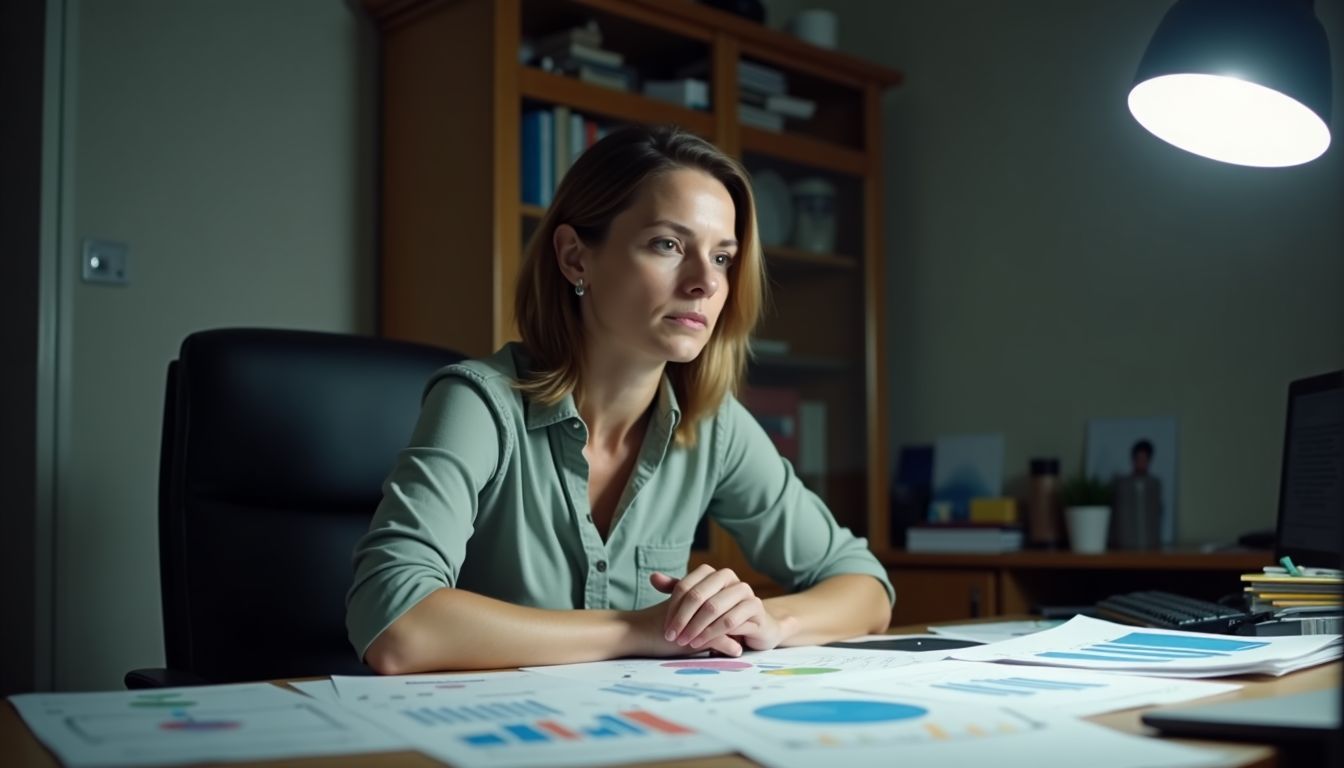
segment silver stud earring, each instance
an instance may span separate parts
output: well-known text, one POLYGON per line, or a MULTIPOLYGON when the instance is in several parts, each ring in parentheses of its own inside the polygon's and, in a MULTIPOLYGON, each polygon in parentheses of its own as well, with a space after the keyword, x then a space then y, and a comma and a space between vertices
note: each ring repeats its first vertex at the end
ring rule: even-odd
POLYGON ((574 292, 576 296, 582 296, 585 294, 586 290, 583 279, 581 278, 574 284, 574 292))

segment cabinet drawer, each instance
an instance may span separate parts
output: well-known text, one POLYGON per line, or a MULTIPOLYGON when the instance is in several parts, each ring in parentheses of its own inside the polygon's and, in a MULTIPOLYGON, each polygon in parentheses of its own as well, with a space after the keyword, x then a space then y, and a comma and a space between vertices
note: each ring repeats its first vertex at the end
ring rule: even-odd
POLYGON ((892 620, 894 626, 943 621, 951 621, 995 615, 998 611, 995 571, 989 570, 935 569, 904 568, 889 570, 889 576, 896 591, 897 597, 892 620))

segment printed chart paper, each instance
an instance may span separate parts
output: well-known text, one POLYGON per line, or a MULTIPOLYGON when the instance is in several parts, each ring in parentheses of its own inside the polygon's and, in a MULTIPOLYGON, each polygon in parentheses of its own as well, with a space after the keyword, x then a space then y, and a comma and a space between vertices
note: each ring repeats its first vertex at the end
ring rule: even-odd
POLYGON ((400 699, 445 693, 456 693, 486 699, 492 697, 529 695, 538 691, 574 687, 575 682, 524 671, 499 671, 475 673, 420 674, 393 676, 332 676, 332 683, 342 700, 387 698, 400 699))
POLYGON ((1032 634, 1064 624, 1064 619, 1044 619, 1042 620, 1029 620, 981 623, 975 624, 932 626, 928 628, 931 633, 945 637, 984 643, 992 643, 1032 634))
POLYGON ((299 681, 286 682, 289 686, 312 698, 333 702, 339 701, 340 696, 332 680, 327 679, 299 681))
POLYGON ((837 679, 856 673, 869 673, 896 668, 915 663, 922 655, 932 660, 939 657, 918 653, 807 646, 749 653, 737 658, 707 657, 656 659, 629 659, 529 668, 541 674, 601 685, 602 691, 658 702, 685 700, 701 701, 731 692, 777 688, 837 679))
POLYGON ((21 694, 9 698, 35 736, 52 750, 66 767, 141 766, 217 761, 273 759, 400 750, 408 749, 407 743, 341 707, 266 683, 117 692, 21 694))
POLYGON ((676 705, 666 710, 668 716, 721 737, 750 758, 773 768, 932 766, 992 766, 996 768, 1075 768, 1082 762, 1090 768, 1113 768, 1208 765, 1217 764, 1216 754, 1124 734, 1100 726, 1047 713, 1028 713, 1005 707, 978 707, 903 696, 884 697, 816 687, 765 694, 731 701, 676 705))
POLYGON ((1236 684, 1146 677, 1073 669, 1013 666, 948 660, 886 672, 867 677, 864 681, 842 685, 845 689, 887 696, 902 694, 955 703, 996 706, 1005 705, 1024 710, 1045 711, 1081 717, 1129 708, 1188 701, 1229 692, 1241 688, 1236 684))
POLYGON ((1172 677, 1202 677, 1241 674, 1281 674, 1337 658, 1341 651, 1339 635, 1267 637, 1246 637, 1134 627, 1076 615, 1062 626, 1030 635, 985 646, 954 650, 950 654, 953 658, 971 661, 995 661, 1093 669, 1172 677))
POLYGON ((420 751, 461 768, 530 768, 536 766, 582 766, 697 757, 728 753, 734 750, 717 738, 645 708, 631 698, 593 688, 573 685, 512 695, 483 695, 480 690, 464 689, 416 693, 409 697, 373 696, 342 700, 351 710, 401 736, 420 751))

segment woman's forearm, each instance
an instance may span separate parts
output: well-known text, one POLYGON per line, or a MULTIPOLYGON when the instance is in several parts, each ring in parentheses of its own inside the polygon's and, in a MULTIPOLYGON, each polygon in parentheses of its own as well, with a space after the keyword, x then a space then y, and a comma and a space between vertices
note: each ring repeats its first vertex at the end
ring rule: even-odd
POLYGON ((610 610, 549 610, 519 606, 463 590, 445 588, 433 592, 400 617, 370 645, 364 660, 381 674, 401 674, 430 671, 507 668, 599 660, 640 653, 640 649, 632 613, 610 610))
POLYGON ((798 620, 798 629, 781 644, 789 646, 822 644, 840 639, 885 631, 890 624, 891 608, 886 591, 878 580, 870 576, 859 574, 842 574, 824 580, 807 590, 794 594, 764 599, 765 608, 779 620, 791 616, 798 620))

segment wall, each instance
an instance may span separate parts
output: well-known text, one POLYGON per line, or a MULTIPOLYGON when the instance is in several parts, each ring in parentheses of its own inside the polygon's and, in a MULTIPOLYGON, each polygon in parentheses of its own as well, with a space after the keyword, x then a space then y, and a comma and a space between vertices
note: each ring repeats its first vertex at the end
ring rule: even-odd
POLYGON ((990 2, 967 0, 872 3, 855 0, 770 3, 772 25, 784 22, 799 7, 829 7, 840 15, 840 49, 905 71, 909 82, 885 100, 887 319, 892 447, 948 433, 999 431, 1007 435, 1006 471, 1018 481, 1032 455, 1059 455, 1070 472, 1079 466, 1088 418, 1173 415, 1179 419, 1178 539, 1187 543, 1219 541, 1274 524, 1287 382, 1344 365, 1344 141, 1344 8, 1333 2, 1314 3, 1332 41, 1336 145, 1311 165, 1272 170, 1231 167, 1181 152, 1146 133, 1129 115, 1124 101, 1137 63, 1170 0, 990 2))
POLYGON ((339 0, 119 0, 71 0, 65 50, 68 79, 65 100, 70 129, 63 144, 66 234, 62 249, 61 360, 63 385, 56 532, 55 684, 58 689, 117 688, 127 668, 163 664, 157 557, 157 471, 165 368, 184 336, 199 329, 235 324, 359 332, 372 332, 375 89, 375 36, 361 13, 339 0), (118 240, 130 247, 130 284, 124 288, 79 282, 79 246, 85 236, 118 240))
POLYGON ((46 85, 48 45, 46 2, 0 3, 0 124, 0 252, 7 254, 5 276, 0 284, 0 360, 4 361, 4 375, 0 377, 0 488, 6 489, 4 505, 0 510, 0 541, 5 544, 4 558, 0 558, 0 601, 6 628, 0 632, 0 696, 50 686, 50 529, 38 522, 50 520, 50 461, 38 458, 51 451, 52 392, 43 386, 52 366, 40 363, 50 348, 51 313, 44 314, 43 293, 54 295, 50 269, 55 260, 44 246, 53 229, 45 215, 44 166, 52 156, 43 149, 43 133, 48 108, 60 95, 46 85))

